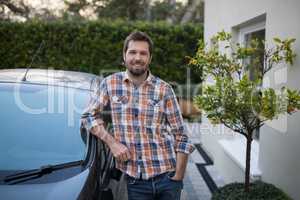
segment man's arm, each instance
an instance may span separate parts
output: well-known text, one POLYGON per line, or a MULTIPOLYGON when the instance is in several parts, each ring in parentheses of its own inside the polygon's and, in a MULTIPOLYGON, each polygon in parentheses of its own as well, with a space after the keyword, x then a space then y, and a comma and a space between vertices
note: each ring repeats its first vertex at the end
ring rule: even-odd
POLYGON ((188 160, 188 154, 180 152, 177 152, 176 157, 176 168, 175 172, 176 172, 174 176, 171 178, 174 180, 183 180, 187 164, 188 160))
POLYGON ((111 151, 113 155, 117 160, 124 161, 130 159, 130 155, 129 151, 126 146, 115 140, 107 131, 104 126, 105 122, 103 120, 103 112, 108 112, 103 109, 109 104, 109 97, 108 93, 106 80, 104 79, 99 86, 95 88, 91 96, 89 104, 84 114, 83 115, 82 122, 87 129, 94 135, 101 140, 107 144, 111 151))
POLYGON ((123 161, 128 161, 126 160, 130 159, 130 153, 127 147, 114 139, 107 131, 102 124, 101 124, 91 128, 91 133, 100 139, 107 144, 111 151, 114 157, 118 160, 123 161))
POLYGON ((176 163, 176 172, 172 179, 177 180, 182 180, 184 177, 184 175, 186 168, 188 160, 188 155, 194 150, 194 146, 189 142, 187 134, 187 130, 184 124, 179 105, 176 98, 175 94, 171 88, 171 86, 166 93, 166 107, 167 119, 169 123, 171 128, 171 132, 175 137, 175 141, 176 163))

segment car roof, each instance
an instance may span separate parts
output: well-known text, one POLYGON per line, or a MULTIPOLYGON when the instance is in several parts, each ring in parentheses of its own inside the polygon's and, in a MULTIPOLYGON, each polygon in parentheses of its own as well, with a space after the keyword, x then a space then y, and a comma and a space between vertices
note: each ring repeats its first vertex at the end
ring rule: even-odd
POLYGON ((59 86, 76 88, 80 89, 91 90, 92 85, 94 84, 95 80, 100 80, 100 77, 93 74, 81 72, 69 71, 62 70, 46 69, 29 69, 26 77, 26 81, 22 80, 26 72, 26 69, 19 68, 21 69, 4 69, 0 70, 0 82, 22 83, 27 84, 33 84, 46 85, 59 86))

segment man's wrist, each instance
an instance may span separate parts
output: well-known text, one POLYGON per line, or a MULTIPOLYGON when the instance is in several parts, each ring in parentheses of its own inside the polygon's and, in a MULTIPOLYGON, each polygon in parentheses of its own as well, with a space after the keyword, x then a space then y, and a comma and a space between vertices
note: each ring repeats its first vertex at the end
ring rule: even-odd
POLYGON ((177 180, 183 180, 184 176, 184 173, 181 173, 175 172, 175 174, 172 178, 172 179, 177 180))
POLYGON ((115 143, 116 142, 114 138, 105 130, 106 131, 103 131, 100 139, 103 141, 111 148, 115 143))
POLYGON ((108 133, 105 131, 103 131, 103 128, 102 130, 98 135, 98 136, 102 141, 107 142, 107 137, 108 133))
POLYGON ((101 140, 107 144, 110 142, 109 139, 109 134, 105 129, 103 125, 102 124, 97 126, 96 126, 91 129, 91 132, 101 140))

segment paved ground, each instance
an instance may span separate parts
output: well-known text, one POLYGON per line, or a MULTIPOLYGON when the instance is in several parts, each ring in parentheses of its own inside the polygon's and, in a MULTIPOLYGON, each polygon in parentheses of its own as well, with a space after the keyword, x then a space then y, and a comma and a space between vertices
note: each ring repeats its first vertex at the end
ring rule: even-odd
POLYGON ((193 124, 188 124, 189 129, 191 134, 189 136, 192 142, 198 147, 190 156, 184 181, 184 189, 182 195, 182 200, 209 200, 211 197, 211 192, 218 187, 224 185, 223 179, 219 175, 210 159, 201 147, 201 140, 200 125, 196 123, 193 124))

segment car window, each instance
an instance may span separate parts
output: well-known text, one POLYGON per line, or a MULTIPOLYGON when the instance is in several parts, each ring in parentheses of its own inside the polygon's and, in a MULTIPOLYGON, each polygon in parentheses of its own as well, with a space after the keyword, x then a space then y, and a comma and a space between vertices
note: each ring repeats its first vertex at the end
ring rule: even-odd
POLYGON ((0 170, 21 170, 34 169, 43 165, 64 163, 83 159, 86 154, 86 147, 80 135, 80 117, 87 102, 88 98, 88 91, 63 87, 53 87, 40 85, 24 84, 0 83, 0 97, 1 101, 0 106, 1 135, 0 144, 0 170))

